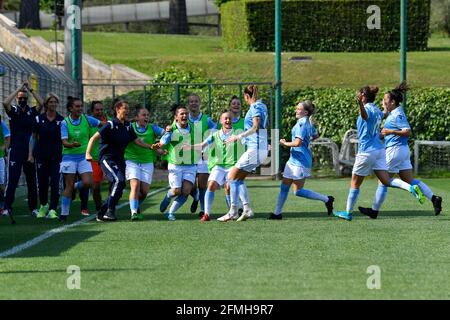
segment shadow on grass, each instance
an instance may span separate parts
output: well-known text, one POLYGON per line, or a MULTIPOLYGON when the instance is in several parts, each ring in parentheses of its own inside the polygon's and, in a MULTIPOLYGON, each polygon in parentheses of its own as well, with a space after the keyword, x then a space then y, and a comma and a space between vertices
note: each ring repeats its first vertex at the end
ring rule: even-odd
POLYGON ((22 258, 45 257, 51 257, 58 256, 62 253, 66 251, 80 243, 101 233, 100 231, 72 231, 64 233, 63 237, 57 237, 57 241, 53 237, 45 240, 41 243, 34 247, 26 249, 22 252, 10 257, 14 258, 22 258))

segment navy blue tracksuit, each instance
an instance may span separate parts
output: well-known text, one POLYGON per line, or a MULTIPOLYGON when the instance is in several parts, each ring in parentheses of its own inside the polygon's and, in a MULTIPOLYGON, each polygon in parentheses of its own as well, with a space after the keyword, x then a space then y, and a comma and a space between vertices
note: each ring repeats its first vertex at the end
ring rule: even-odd
POLYGON ((49 179, 50 181, 51 195, 50 199, 49 210, 56 210, 59 201, 60 193, 59 187, 60 183, 60 163, 62 159, 61 123, 64 119, 64 117, 57 113, 55 119, 51 121, 48 119, 46 113, 36 116, 32 131, 37 135, 37 137, 33 153, 35 159, 38 183, 40 205, 44 205, 48 204, 48 199, 49 179))
POLYGON ((11 211, 15 196, 15 192, 19 181, 22 169, 22 167, 26 178, 28 193, 28 206, 31 212, 37 208, 37 195, 36 172, 35 167, 33 163, 28 162, 29 143, 32 131, 32 127, 38 112, 35 107, 30 107, 27 105, 23 110, 18 106, 12 106, 10 111, 7 113, 9 120, 11 135, 11 142, 9 150, 8 173, 8 180, 5 195, 5 209, 11 211))
POLYGON ((108 209, 114 213, 116 205, 120 199, 125 186, 125 161, 124 156, 125 150, 128 144, 137 139, 137 135, 129 122, 125 121, 123 125, 117 118, 113 118, 100 129, 99 156, 99 163, 104 173, 110 182, 111 183, 110 194, 107 201, 108 209))

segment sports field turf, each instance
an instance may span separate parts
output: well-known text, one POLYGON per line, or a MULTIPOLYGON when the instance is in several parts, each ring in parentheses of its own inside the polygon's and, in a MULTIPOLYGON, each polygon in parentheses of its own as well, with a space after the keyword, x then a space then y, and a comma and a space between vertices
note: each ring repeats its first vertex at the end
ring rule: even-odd
MULTIPOLYGON (((98 223, 93 221, 71 228, 17 254, 0 260, 0 299, 349 299, 450 299, 450 211, 447 206, 450 196, 450 179, 425 179, 430 187, 444 199, 442 215, 435 218, 430 201, 422 206, 410 195, 400 190, 390 190, 381 215, 376 221, 355 213, 352 223, 326 216, 324 205, 320 202, 297 198, 291 194, 286 204, 283 221, 269 221, 265 218, 272 212, 278 195, 279 181, 249 181, 249 192, 256 215, 254 219, 244 222, 220 223, 216 221, 201 224, 195 215, 188 212, 191 198, 181 210, 175 222, 167 222, 158 211, 163 191, 145 202, 145 220, 141 222, 129 222, 128 205, 119 210, 119 221, 115 223, 98 223), (69 290, 66 286, 68 275, 65 271, 70 264, 81 268, 81 290, 69 290), (381 289, 369 290, 365 284, 368 278, 367 269, 371 264, 381 268, 381 289)), ((16 199, 17 225, 11 226, 7 218, 0 218, 0 253, 61 225, 55 221, 39 221, 26 215, 23 196, 16 199)), ((345 205, 349 181, 348 179, 315 179, 308 181, 306 187, 336 197, 336 208, 342 210, 345 205)), ((363 185, 358 205, 370 206, 376 186, 375 180, 369 179, 363 185)), ((225 202, 221 192, 216 195, 214 218, 225 212, 225 202)), ((81 218, 76 200, 69 224, 81 218)))

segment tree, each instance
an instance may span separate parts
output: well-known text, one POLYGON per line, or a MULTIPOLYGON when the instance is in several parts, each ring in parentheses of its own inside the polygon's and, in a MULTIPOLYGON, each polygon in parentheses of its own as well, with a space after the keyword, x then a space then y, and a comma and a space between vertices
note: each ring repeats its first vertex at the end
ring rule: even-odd
POLYGON ((0 11, 3 10, 4 6, 4 0, 0 0, 0 11))
POLYGON ((22 0, 20 6, 20 14, 18 27, 20 28, 41 29, 39 14, 40 6, 39 0, 22 0))
POLYGON ((172 34, 188 34, 189 30, 187 18, 186 5, 186 0, 170 0, 169 5, 169 28, 168 32, 172 34))

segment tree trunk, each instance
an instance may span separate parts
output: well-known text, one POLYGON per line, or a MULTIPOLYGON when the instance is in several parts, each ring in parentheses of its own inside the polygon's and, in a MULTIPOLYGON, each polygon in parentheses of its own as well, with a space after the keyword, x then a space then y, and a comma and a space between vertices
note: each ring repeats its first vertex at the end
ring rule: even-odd
POLYGON ((0 0, 0 11, 3 10, 4 6, 4 0, 0 0))
POLYGON ((20 6, 20 14, 18 27, 20 28, 41 29, 39 13, 40 7, 39 0, 22 0, 20 6))
POLYGON ((169 28, 168 32, 172 34, 189 34, 189 29, 187 19, 186 4, 186 0, 170 0, 169 5, 169 16, 170 14, 169 23, 169 28))

